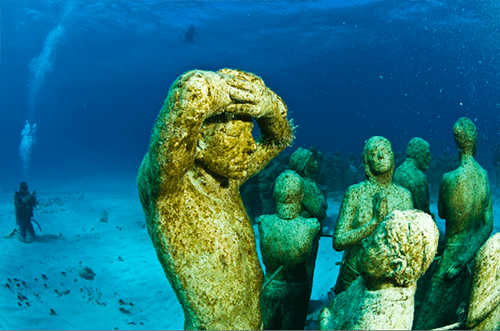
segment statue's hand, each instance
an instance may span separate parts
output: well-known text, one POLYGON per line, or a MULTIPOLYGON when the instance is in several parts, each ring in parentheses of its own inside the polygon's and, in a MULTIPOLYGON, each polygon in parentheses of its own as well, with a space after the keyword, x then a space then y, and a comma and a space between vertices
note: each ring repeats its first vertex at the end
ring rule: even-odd
POLYGON ((237 70, 229 69, 219 70, 219 74, 222 75, 229 88, 228 90, 230 97, 233 102, 226 109, 227 112, 251 116, 255 118, 259 118, 267 116, 274 108, 278 107, 282 117, 287 117, 287 112, 286 107, 280 99, 272 91, 267 88, 261 78, 253 74, 237 70))
POLYGON ((374 195, 373 200, 373 215, 377 222, 378 223, 384 219, 387 216, 388 212, 388 207, 387 198, 384 192, 379 192, 374 195))
POLYGON ((463 266, 460 263, 456 262, 446 270, 444 274, 444 278, 447 280, 451 280, 458 276, 461 272, 463 270, 463 266))

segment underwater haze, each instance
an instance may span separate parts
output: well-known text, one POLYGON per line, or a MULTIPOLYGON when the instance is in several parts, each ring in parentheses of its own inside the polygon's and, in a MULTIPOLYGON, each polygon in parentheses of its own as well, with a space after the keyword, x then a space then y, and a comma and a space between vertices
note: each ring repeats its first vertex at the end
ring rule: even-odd
POLYGON ((191 69, 216 70, 227 67, 254 72, 285 101, 298 128, 293 148, 314 146, 323 152, 361 153, 365 141, 372 135, 383 135, 393 143, 394 149, 404 151, 407 143, 413 136, 420 136, 430 143, 432 154, 456 153, 451 127, 460 116, 467 116, 476 123, 479 133, 478 160, 486 169, 490 169, 493 144, 500 142, 499 39, 499 1, 488 0, 370 1, 220 1, 9 1, 1 0, 1 110, 2 114, 0 175, 4 183, 13 184, 25 180, 103 175, 134 176, 148 146, 151 130, 165 95, 173 81, 184 72, 191 69), (182 40, 191 24, 197 33, 192 42, 182 40))
MULTIPOLYGON (((329 300, 329 293, 337 277, 343 254, 333 250, 332 236, 345 188, 338 183, 341 176, 353 181, 361 179, 363 170, 350 161, 341 175, 337 150, 345 160, 351 151, 359 164, 365 141, 376 134, 389 138, 401 162, 409 140, 417 135, 429 142, 433 160, 444 160, 430 165, 427 175, 431 186, 431 210, 440 229, 445 231, 445 220, 438 217, 437 199, 438 175, 451 169, 458 156, 451 129, 458 118, 466 116, 475 122, 479 133, 477 161, 490 172, 495 217, 494 233, 500 231, 500 171, 493 172, 495 146, 500 143, 500 0, 436 0, 218 1, 154 1, 0 0, 1 29, 0 38, 0 225, 4 238, 0 238, 0 329, 180 329, 184 326, 183 310, 165 276, 149 237, 135 182, 139 165, 147 152, 152 128, 167 93, 175 79, 188 70, 240 69, 258 74, 285 102, 297 128, 294 144, 282 153, 292 154, 298 147, 315 147, 324 154, 322 173, 328 195, 328 208, 318 252, 307 327, 315 329, 319 311, 329 300), (12 197, 22 181, 26 181, 32 193, 36 189, 39 204, 33 213, 36 237, 27 244, 16 233, 16 219, 12 197)), ((248 181, 245 202, 252 220, 263 213, 257 176, 248 181)), ((500 162, 500 147, 496 148, 496 162, 500 162)))

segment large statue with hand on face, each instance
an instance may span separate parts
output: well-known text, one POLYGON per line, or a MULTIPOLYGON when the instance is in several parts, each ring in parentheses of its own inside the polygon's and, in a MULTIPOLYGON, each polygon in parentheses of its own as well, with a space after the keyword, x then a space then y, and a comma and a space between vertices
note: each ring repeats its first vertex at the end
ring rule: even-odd
POLYGON ((172 85, 154 126, 148 152, 141 163, 137 181, 141 201, 146 217, 148 230, 158 257, 184 311, 186 329, 260 329, 262 323, 259 302, 263 275, 256 251, 254 232, 241 200, 239 188, 247 179, 258 172, 293 140, 293 130, 287 119, 287 108, 282 99, 265 86, 261 78, 253 74, 237 70, 224 69, 216 72, 194 70, 181 75, 172 85), (252 136, 253 117, 261 129, 262 137, 256 142, 252 136))

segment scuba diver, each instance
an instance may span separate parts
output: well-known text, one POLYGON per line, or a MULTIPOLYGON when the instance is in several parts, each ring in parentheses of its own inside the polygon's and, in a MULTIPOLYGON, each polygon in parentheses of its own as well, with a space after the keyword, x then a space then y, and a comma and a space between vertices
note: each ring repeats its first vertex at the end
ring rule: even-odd
POLYGON ((19 226, 19 229, 12 232, 13 235, 17 230, 20 235, 20 241, 26 243, 31 243, 35 238, 35 232, 32 223, 33 211, 34 207, 38 204, 36 197, 36 189, 30 194, 28 186, 25 182, 21 182, 19 191, 15 192, 14 198, 16 221, 16 225, 19 226))
POLYGON ((199 36, 196 30, 195 29, 194 25, 191 24, 188 29, 183 38, 183 41, 188 41, 192 43, 194 42, 194 37, 196 36, 198 40, 199 38, 199 36))

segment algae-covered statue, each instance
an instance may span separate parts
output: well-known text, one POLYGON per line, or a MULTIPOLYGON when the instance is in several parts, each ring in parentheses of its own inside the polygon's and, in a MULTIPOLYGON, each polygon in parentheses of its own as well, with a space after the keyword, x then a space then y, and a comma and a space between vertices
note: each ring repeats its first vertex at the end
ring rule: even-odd
POLYGON ((462 117, 453 126, 454 139, 459 151, 460 165, 456 170, 444 174, 441 181, 438 204, 439 217, 446 220, 445 247, 436 270, 431 279, 431 283, 423 301, 420 311, 416 313, 416 319, 414 327, 418 329, 427 329, 441 327, 451 324, 457 321, 456 312, 459 305, 468 300, 470 281, 470 271, 475 255, 488 238, 493 228, 492 197, 487 173, 474 159, 477 143, 477 131, 475 125, 470 119, 462 117))
POLYGON ((490 237, 477 254, 474 267, 466 325, 467 329, 476 330, 498 330, 500 327, 500 233, 490 237))
POLYGON ((369 139, 365 145, 362 155, 363 163, 365 168, 366 180, 360 183, 350 186, 347 190, 342 202, 333 238, 333 248, 337 251, 345 251, 334 291, 336 295, 347 289, 351 283, 355 281, 359 274, 356 267, 361 247, 361 242, 364 238, 369 237, 388 213, 397 210, 406 210, 414 208, 410 192, 398 185, 391 183, 394 169, 394 156, 391 144, 385 137, 375 136, 369 139))
POLYGON ((429 184, 426 176, 423 172, 427 170, 431 158, 429 144, 421 138, 415 137, 408 143, 406 152, 407 154, 407 159, 395 170, 393 182, 409 190, 412 195, 414 206, 414 208, 425 212, 434 217, 430 210, 429 195, 429 184))
MULTIPOLYGON (((315 218, 319 221, 321 225, 326 216, 327 205, 326 198, 317 184, 311 177, 320 171, 318 165, 313 153, 309 150, 300 147, 290 156, 289 163, 289 168, 294 171, 302 177, 304 182, 304 197, 302 200, 302 206, 300 215, 306 218, 315 218)), ((310 289, 312 290, 316 258, 319 247, 319 242, 321 235, 321 231, 319 231, 314 239, 312 251, 307 266, 310 289)))
POLYGON ((260 245, 263 261, 266 267, 265 283, 261 297, 261 307, 264 329, 289 329, 296 330, 303 329, 306 319, 310 293, 306 264, 313 248, 313 241, 320 228, 320 224, 315 218, 305 218, 299 215, 303 196, 303 180, 295 171, 287 170, 280 175, 276 180, 274 191, 277 207, 277 214, 261 216, 258 220, 260 239, 260 245))
POLYGON ((289 163, 289 168, 294 171, 302 177, 304 181, 304 196, 302 203, 301 215, 304 217, 310 217, 318 219, 321 222, 326 216, 327 203, 325 197, 316 183, 311 177, 319 171, 318 164, 314 157, 312 152, 306 149, 300 147, 290 156, 289 163))
POLYGON ((437 248, 439 233, 434 221, 428 214, 415 210, 400 211, 395 210, 384 219, 377 227, 371 236, 364 239, 359 254, 357 269, 361 275, 348 289, 337 296, 322 310, 319 320, 319 328, 333 330, 384 330, 393 329, 410 330, 412 325, 414 312, 414 296, 418 278, 422 276, 431 263, 435 255, 437 248))
POLYGON ((146 218, 148 230, 158 257, 184 311, 186 329, 257 329, 261 327, 260 298, 263 275, 257 255, 253 229, 244 208, 239 192, 240 185, 261 169, 293 140, 293 130, 287 119, 287 107, 279 97, 264 85, 262 79, 253 74, 237 70, 224 69, 216 72, 194 70, 181 75, 172 85, 154 126, 148 152, 141 163, 137 181, 141 201, 146 218), (252 136, 252 117, 259 125, 263 136, 255 143, 252 136))

